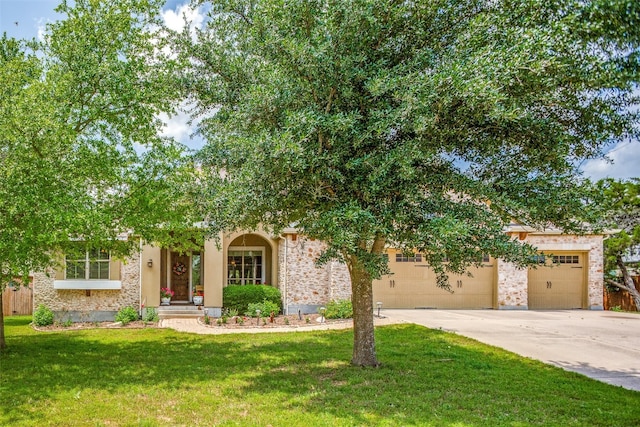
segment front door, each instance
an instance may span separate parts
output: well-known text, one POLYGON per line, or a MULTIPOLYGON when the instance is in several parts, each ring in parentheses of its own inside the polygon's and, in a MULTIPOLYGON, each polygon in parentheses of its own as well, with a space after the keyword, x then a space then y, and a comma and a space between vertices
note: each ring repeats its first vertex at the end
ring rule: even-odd
POLYGON ((189 301, 189 295, 190 259, 189 255, 182 255, 177 252, 171 252, 171 264, 170 279, 171 283, 170 286, 174 293, 172 300, 177 301, 189 301))

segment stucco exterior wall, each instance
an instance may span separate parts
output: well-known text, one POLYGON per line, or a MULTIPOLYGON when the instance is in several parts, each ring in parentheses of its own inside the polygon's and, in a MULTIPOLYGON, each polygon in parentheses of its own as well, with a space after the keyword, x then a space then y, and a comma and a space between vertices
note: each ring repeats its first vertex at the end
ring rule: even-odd
POLYGON ((351 297, 351 286, 348 271, 344 264, 334 261, 317 268, 315 263, 325 247, 324 243, 298 235, 288 235, 280 241, 278 249, 279 269, 279 286, 283 297, 285 309, 289 313, 295 313, 299 310, 304 313, 316 312, 318 307, 324 305, 331 300, 347 299, 351 297))
POLYGON ((91 290, 89 296, 85 290, 68 290, 54 289, 55 272, 41 273, 34 273, 33 277, 34 295, 34 311, 41 303, 54 311, 57 320, 88 321, 98 321, 113 320, 117 311, 126 306, 131 306, 138 310, 140 305, 140 272, 139 253, 135 253, 121 263, 120 278, 122 287, 118 290, 91 290))

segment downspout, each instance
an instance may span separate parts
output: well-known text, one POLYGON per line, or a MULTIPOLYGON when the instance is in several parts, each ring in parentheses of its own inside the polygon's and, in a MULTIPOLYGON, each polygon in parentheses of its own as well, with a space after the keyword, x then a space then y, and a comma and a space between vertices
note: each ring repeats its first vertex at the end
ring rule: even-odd
POLYGON ((287 290, 287 286, 288 268, 287 270, 288 262, 287 258, 288 256, 288 246, 286 236, 280 236, 280 238, 284 240, 284 266, 283 271, 284 269, 283 277, 282 290, 284 305, 283 309, 284 315, 288 315, 288 309, 287 290))

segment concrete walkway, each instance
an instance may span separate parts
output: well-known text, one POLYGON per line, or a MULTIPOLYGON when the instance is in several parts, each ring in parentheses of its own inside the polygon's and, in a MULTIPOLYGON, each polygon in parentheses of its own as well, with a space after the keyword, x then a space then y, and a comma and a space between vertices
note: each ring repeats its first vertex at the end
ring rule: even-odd
POLYGON ((536 311, 469 310, 383 310, 383 314, 397 321, 404 321, 453 332, 495 346, 572 371, 577 372, 601 381, 640 392, 640 314, 582 310, 536 311))

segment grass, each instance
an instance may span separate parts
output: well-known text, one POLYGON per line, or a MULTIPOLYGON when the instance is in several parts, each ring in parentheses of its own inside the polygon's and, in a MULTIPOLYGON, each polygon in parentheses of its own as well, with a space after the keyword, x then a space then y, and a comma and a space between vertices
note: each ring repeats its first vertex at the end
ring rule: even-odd
POLYGON ((35 332, 29 325, 30 317, 7 317, 6 322, 8 350, 0 356, 0 425, 20 426, 47 425, 74 426, 152 426, 163 425, 300 426, 416 425, 433 426, 627 426, 640 425, 640 393, 611 386, 452 334, 413 325, 379 327, 376 332, 378 356, 383 366, 375 370, 350 367, 352 331, 330 331, 274 334, 192 335, 160 329, 35 332))

